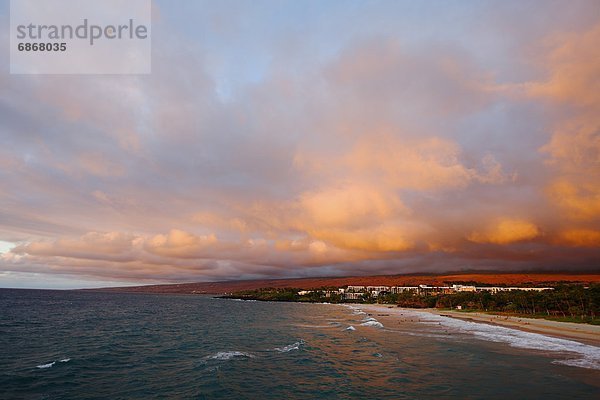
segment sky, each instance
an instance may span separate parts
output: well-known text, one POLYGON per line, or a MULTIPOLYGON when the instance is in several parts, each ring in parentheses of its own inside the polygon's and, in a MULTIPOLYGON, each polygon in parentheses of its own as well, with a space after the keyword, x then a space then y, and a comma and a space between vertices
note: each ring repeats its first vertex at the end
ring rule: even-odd
POLYGON ((584 1, 154 1, 152 13, 152 73, 148 75, 9 75, 8 0, 0 0, 0 52, 4 54, 0 68, 0 287, 67 288, 240 279, 440 272, 468 270, 521 271, 539 270, 600 272, 600 6, 596 0, 584 1))

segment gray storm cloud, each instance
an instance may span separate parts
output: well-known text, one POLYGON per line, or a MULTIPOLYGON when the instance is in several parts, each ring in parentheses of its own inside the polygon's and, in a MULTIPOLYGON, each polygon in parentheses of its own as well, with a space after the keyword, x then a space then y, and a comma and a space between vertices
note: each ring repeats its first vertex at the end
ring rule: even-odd
MULTIPOLYGON (((600 12, 592 1, 574 3, 568 16, 560 3, 533 2, 511 12, 499 3, 473 6, 473 11, 487 26, 468 26, 459 32, 447 20, 448 35, 433 35, 425 15, 416 16, 425 24, 421 35, 387 23, 387 14, 400 16, 400 5, 377 6, 369 12, 382 18, 380 31, 351 23, 356 16, 346 9, 334 10, 330 32, 318 25, 313 15, 305 15, 306 28, 272 27, 277 36, 256 27, 272 18, 260 7, 252 13, 254 20, 246 21, 242 12, 212 38, 174 24, 185 20, 176 3, 158 4, 153 33, 153 74, 146 76, 10 76, 5 69, 0 78, 0 239, 13 247, 0 255, 0 273, 54 274, 126 281, 179 281, 342 274, 364 274, 473 269, 552 269, 597 270, 600 260, 600 67, 597 45, 600 41, 600 12), (536 11, 554 23, 531 23, 521 15, 536 11), (247 67, 230 63, 241 53, 248 59, 247 67), (257 28, 245 38, 244 23, 257 28)), ((203 18, 216 18, 225 12, 216 5, 203 18)))

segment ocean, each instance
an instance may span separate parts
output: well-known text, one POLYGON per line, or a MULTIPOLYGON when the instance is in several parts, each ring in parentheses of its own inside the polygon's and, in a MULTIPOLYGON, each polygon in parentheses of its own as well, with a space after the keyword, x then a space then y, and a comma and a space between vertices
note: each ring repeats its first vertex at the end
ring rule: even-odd
POLYGON ((367 313, 357 306, 239 301, 195 295, 167 295, 0 289, 0 399, 419 399, 600 399, 600 348, 575 342, 483 324, 475 324, 407 309, 402 321, 382 314, 367 313))

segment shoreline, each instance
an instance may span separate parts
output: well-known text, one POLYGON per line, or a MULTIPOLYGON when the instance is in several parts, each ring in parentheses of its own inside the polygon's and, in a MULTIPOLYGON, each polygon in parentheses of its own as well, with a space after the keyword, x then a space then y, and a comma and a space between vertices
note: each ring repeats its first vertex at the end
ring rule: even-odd
POLYGON ((401 312, 412 311, 426 312, 435 315, 464 320, 476 323, 481 323, 494 325, 529 332, 565 339, 571 339, 582 343, 600 347, 600 326, 596 325, 583 324, 517 317, 495 315, 478 312, 470 312, 466 313, 452 310, 448 311, 435 309, 419 309, 392 307, 386 305, 366 304, 362 304, 358 307, 365 311, 389 313, 389 317, 398 318, 401 312))

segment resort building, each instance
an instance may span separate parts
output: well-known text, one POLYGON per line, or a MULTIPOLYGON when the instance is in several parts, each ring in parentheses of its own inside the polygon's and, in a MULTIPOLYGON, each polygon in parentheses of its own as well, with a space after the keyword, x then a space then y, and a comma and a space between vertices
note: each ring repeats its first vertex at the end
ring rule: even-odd
POLYGON ((416 286, 394 286, 390 288, 390 292, 395 294, 407 292, 417 292, 419 288, 416 286))
MULTIPOLYGON (((318 291, 323 297, 330 298, 334 295, 339 295, 348 300, 359 300, 368 297, 376 298, 381 295, 390 294, 410 293, 423 296, 428 295, 450 294, 464 292, 488 292, 492 294, 517 290, 528 291, 535 291, 540 292, 546 290, 554 290, 550 287, 478 287, 471 285, 465 285, 455 284, 451 286, 431 286, 423 284, 418 286, 358 286, 350 285, 346 287, 333 290, 324 290, 318 291)), ((302 290, 297 292, 299 296, 304 296, 314 292, 313 290, 302 290)))
POLYGON ((346 292, 344 295, 344 299, 349 300, 358 300, 362 299, 363 295, 363 293, 350 292, 346 292))
POLYGON ((367 289, 366 288, 365 286, 353 286, 351 285, 347 287, 347 291, 350 292, 363 292, 367 289))
MULTIPOLYGON (((495 293, 507 291, 521 290, 526 291, 536 291, 553 290, 553 288, 547 287, 536 287, 532 288, 526 287, 478 287, 471 285, 465 285, 455 284, 451 286, 431 286, 422 284, 418 286, 348 286, 346 290, 346 294, 354 293, 359 294, 369 293, 371 297, 376 297, 380 295, 389 293, 396 294, 408 292, 420 295, 425 295, 448 294, 463 292, 482 292, 486 291, 491 293, 495 293)), ((340 293, 344 293, 344 289, 340 289, 340 293)))
POLYGON ((474 286, 456 285, 452 285, 452 290, 456 292, 474 292, 478 291, 478 288, 474 286))

